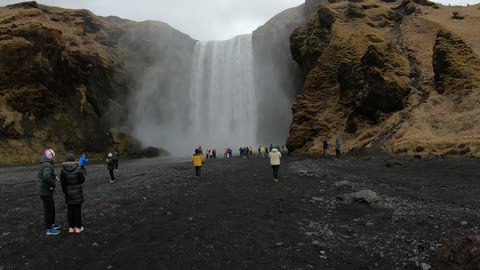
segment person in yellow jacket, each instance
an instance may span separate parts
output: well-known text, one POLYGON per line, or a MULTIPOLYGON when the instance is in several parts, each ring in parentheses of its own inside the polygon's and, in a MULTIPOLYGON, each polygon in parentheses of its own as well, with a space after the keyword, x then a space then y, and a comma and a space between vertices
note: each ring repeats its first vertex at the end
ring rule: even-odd
POLYGON ((279 181, 278 178, 280 163, 280 158, 281 160, 282 155, 278 150, 277 148, 273 148, 269 154, 268 157, 270 158, 270 162, 273 170, 273 180, 274 182, 278 182, 279 181))
POLYGON ((200 178, 201 174, 201 169, 204 162, 204 158, 202 153, 201 153, 200 149, 195 149, 195 153, 192 157, 193 166, 195 167, 196 177, 198 179, 200 178))

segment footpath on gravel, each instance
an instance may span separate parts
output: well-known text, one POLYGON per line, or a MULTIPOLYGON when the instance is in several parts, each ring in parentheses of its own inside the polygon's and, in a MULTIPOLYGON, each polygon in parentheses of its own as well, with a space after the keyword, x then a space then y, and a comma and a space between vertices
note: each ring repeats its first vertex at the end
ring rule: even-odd
POLYGON ((271 169, 266 159, 243 160, 239 158, 206 161, 200 180, 193 179, 194 169, 189 161, 163 159, 121 161, 119 177, 115 183, 109 183, 105 165, 90 165, 84 189, 86 201, 82 208, 85 232, 79 235, 69 235, 66 231, 66 210, 63 194, 59 187, 56 192, 57 222, 63 226, 61 234, 57 236, 44 235, 41 204, 36 192, 36 167, 22 167, 0 168, 0 269, 287 269, 419 269, 431 265, 430 258, 434 251, 451 238, 479 234, 480 178, 480 161, 471 159, 453 160, 416 160, 408 158, 380 157, 352 157, 340 160, 309 159, 290 157, 282 160, 279 183, 272 182, 271 169))

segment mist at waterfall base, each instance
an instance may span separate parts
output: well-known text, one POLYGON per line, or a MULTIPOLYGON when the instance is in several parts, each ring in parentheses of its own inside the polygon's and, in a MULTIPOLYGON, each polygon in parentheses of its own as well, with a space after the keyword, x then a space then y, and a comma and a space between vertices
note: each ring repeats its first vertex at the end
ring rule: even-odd
MULTIPOLYGON (((191 69, 181 73, 183 78, 163 78, 162 73, 164 63, 158 58, 158 64, 148 70, 136 95, 133 99, 131 123, 134 136, 140 139, 144 145, 159 147, 165 149, 175 156, 188 156, 200 145, 203 150, 217 148, 217 155, 221 155, 226 147, 230 147, 235 151, 242 146, 251 146, 255 149, 260 145, 285 144, 291 119, 290 110, 293 99, 280 90, 274 94, 258 91, 255 80, 255 62, 252 44, 252 35, 243 35, 224 41, 196 42, 191 63, 191 69), (260 123, 259 119, 266 115, 284 124, 273 123, 260 123), (189 82, 184 86, 176 84, 185 80, 189 82), (275 119, 276 114, 281 119, 275 119)), ((264 80, 279 81, 274 78, 261 78, 264 80)))

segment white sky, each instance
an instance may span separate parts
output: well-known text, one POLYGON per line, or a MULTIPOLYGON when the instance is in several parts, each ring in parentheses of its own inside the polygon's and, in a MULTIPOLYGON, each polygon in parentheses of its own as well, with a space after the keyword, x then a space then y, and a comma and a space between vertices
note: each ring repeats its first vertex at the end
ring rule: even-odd
MULTIPOLYGON (((240 34, 250 33, 278 13, 288 8, 302 4, 305 0, 37 0, 39 3, 67 8, 81 8, 90 10, 98 15, 106 16, 113 15, 137 21, 150 20, 158 20, 166 23, 196 39, 205 40, 218 40, 227 39, 240 34)), ((437 0, 436 2, 453 5, 458 4, 462 5, 479 3, 480 0, 437 0)), ((0 6, 21 2, 23 0, 0 0, 0 6)))

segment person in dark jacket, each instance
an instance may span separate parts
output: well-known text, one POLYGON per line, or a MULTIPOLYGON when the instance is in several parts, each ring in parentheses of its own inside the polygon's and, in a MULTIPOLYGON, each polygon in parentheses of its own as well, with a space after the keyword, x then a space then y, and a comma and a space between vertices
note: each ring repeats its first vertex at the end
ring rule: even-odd
POLYGON ((61 232, 59 230, 62 226, 55 224, 55 211, 54 192, 58 178, 55 173, 54 168, 54 164, 55 152, 51 149, 46 149, 43 156, 40 159, 40 168, 37 177, 37 183, 38 193, 42 201, 44 212, 44 216, 46 227, 46 235, 57 235, 61 232))
POLYGON ((80 163, 75 162, 75 158, 73 154, 69 153, 66 158, 66 162, 62 163, 62 168, 60 176, 60 180, 63 191, 65 195, 65 199, 67 206, 67 212, 69 227, 69 233, 73 233, 80 234, 83 230, 81 215, 81 206, 84 201, 82 184, 85 182, 85 179, 83 171, 79 164, 80 163))
POLYGON ((338 160, 341 156, 341 145, 339 140, 337 137, 336 142, 335 148, 336 152, 336 156, 338 160))
POLYGON ((115 173, 118 173, 119 159, 118 153, 116 152, 114 152, 113 155, 112 159, 113 159, 115 173))
POLYGON ((328 156, 328 152, 327 154, 328 147, 329 147, 327 138, 325 137, 323 141, 323 154, 326 159, 328 156))
POLYGON ((108 171, 109 169, 109 173, 111 178, 110 182, 113 183, 115 180, 114 170, 115 168, 113 157, 113 154, 109 152, 108 157, 106 160, 107 166, 108 171))

